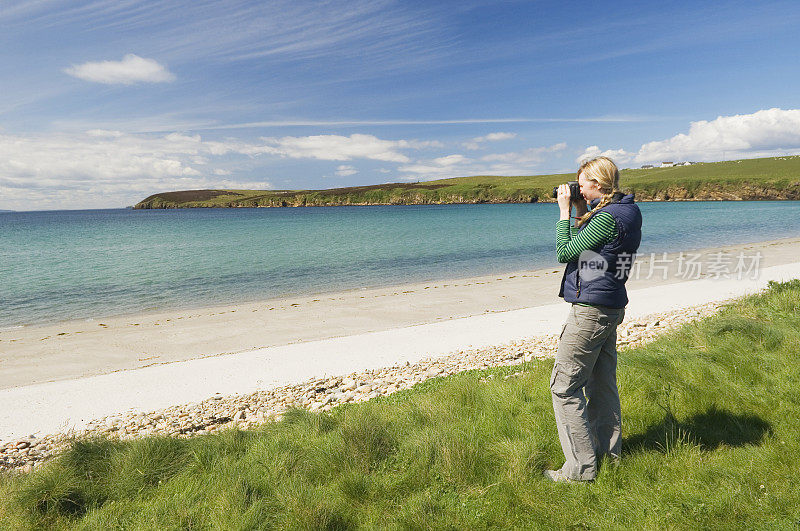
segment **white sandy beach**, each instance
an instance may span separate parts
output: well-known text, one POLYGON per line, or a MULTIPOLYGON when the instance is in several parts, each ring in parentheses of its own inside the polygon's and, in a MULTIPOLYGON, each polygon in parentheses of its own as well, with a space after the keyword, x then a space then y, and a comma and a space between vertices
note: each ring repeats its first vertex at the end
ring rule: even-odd
MULTIPOLYGON (((117 317, 96 322, 74 322, 0 332, 0 371, 0 441, 82 427, 90 420, 131 411, 148 411, 172 405, 200 401, 216 394, 242 394, 317 377, 395 365, 460 350, 489 346, 532 336, 557 333, 569 307, 556 296, 562 268, 361 291, 168 314, 117 317)), ((758 277, 708 278, 687 280, 676 272, 677 260, 671 260, 666 271, 657 268, 649 275, 649 260, 641 260, 640 278, 629 281, 629 318, 736 297, 761 290, 770 282, 800 278, 800 238, 704 250, 704 262, 709 263, 717 252, 729 253, 732 272, 738 256, 761 255, 758 277)))

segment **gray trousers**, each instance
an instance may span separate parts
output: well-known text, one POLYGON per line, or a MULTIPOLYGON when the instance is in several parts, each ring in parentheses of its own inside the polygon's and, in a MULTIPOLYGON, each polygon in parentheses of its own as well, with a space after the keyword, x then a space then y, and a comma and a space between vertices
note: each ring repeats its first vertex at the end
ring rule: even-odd
POLYGON ((601 307, 573 305, 562 330, 550 383, 553 405, 559 438, 566 461, 561 470, 569 479, 586 481, 595 479, 598 459, 604 455, 619 457, 621 444, 621 411, 616 378, 617 353, 616 349, 617 327, 624 318, 624 310, 601 307))

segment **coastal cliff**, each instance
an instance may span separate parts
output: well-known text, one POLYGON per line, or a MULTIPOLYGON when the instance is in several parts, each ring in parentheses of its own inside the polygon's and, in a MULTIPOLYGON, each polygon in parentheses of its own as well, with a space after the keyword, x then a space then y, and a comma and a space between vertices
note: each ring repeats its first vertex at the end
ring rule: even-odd
MULTIPOLYGON (((573 174, 534 176, 477 176, 412 183, 395 183, 320 190, 196 190, 168 192, 151 195, 135 205, 137 209, 192 208, 283 207, 370 205, 408 205, 553 202, 552 187, 575 178, 573 174)), ((635 194, 638 201, 768 200, 800 200, 800 157, 778 157, 713 163, 701 163, 681 167, 622 170, 621 176, 622 190, 635 194)))

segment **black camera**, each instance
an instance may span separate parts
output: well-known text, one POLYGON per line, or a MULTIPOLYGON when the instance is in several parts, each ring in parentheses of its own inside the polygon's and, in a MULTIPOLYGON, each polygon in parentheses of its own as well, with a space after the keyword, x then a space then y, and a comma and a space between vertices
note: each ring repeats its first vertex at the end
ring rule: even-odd
MULTIPOLYGON (((580 186, 578 181, 569 181, 565 184, 569 184, 570 196, 570 201, 573 202, 580 200, 582 197, 580 190, 580 186)), ((552 197, 557 199, 558 191, 558 186, 553 189, 552 197)))

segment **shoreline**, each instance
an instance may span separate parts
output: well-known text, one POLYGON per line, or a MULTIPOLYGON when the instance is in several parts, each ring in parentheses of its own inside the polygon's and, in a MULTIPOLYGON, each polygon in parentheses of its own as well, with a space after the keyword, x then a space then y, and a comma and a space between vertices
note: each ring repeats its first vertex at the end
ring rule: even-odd
MULTIPOLYGON (((557 295, 563 268, 561 264, 551 268, 466 278, 345 291, 204 308, 152 313, 145 313, 0 330, 0 389, 99 375, 169 363, 376 332, 488 314, 495 314, 561 302, 557 295)), ((794 237, 684 252, 702 254, 707 261, 716 252, 762 254, 761 268, 794 262, 800 254, 800 238, 794 237)), ((654 274, 646 279, 652 256, 639 256, 640 277, 628 281, 629 290, 685 282, 677 276, 677 253, 668 253, 669 266, 665 272, 653 263, 654 274)), ((656 253, 656 262, 661 261, 661 253, 656 253)))

